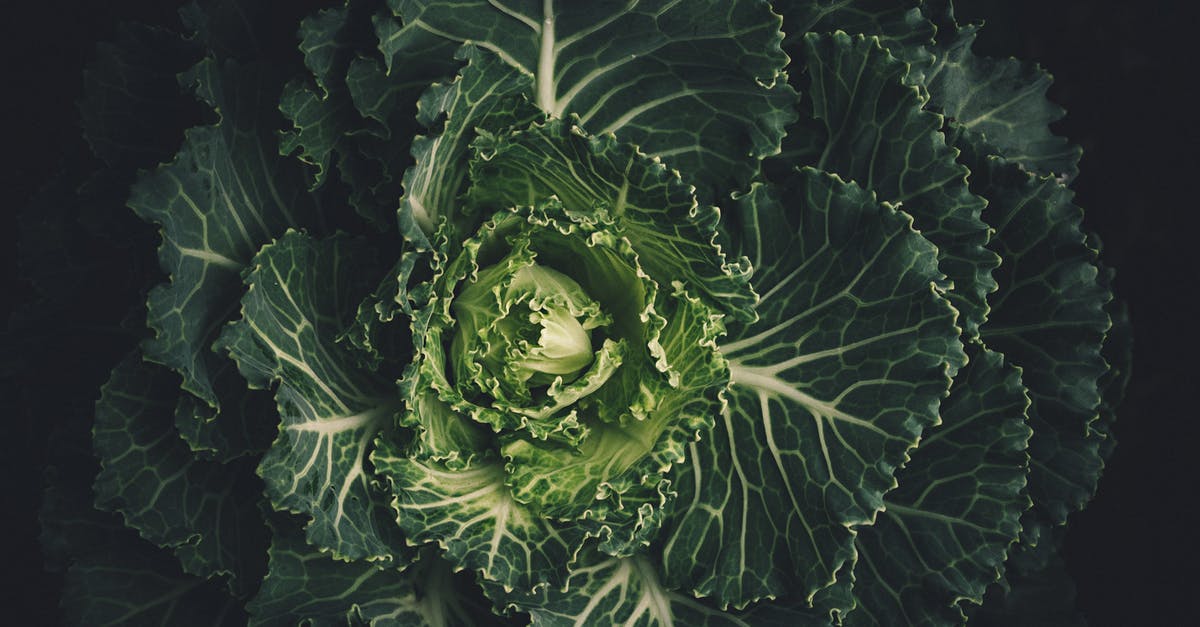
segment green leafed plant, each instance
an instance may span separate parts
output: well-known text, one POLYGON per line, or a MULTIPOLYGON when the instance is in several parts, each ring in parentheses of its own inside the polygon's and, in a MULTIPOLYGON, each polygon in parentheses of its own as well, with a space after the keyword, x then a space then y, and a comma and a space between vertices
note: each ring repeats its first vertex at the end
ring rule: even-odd
POLYGON ((115 367, 96 404, 90 446, 62 436, 42 514, 49 563, 66 571, 63 616, 74 624, 435 625, 956 625, 1067 611, 1038 590, 1068 588, 1055 554, 1064 523, 1094 494, 1129 367, 1128 325, 1068 188, 1080 151, 1047 128, 1062 112, 1044 98, 1049 76, 1032 64, 974 55, 975 25, 958 26, 947 3, 897 0, 458 0, 350 0, 284 26, 271 2, 207 0, 183 10, 184 32, 138 27, 99 52, 82 106, 85 134, 116 180, 142 169, 126 196, 129 209, 158 228, 161 270, 132 319, 145 322, 145 340, 115 367), (183 90, 211 114, 184 132, 164 113, 183 90), (164 164, 154 139, 174 132, 182 143, 164 164), (286 47, 267 34, 299 31, 286 47))

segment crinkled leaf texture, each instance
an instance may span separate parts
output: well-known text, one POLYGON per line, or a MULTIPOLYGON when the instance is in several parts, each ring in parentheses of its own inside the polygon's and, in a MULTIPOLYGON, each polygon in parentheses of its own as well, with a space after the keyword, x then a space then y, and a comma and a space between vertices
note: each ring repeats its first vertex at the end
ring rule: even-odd
MULTIPOLYGON (((441 625, 950 625, 1074 616, 1057 550, 1070 514, 1086 505, 1114 443, 1113 425, 1130 370, 1130 324, 1069 189, 1080 151, 1048 128, 1063 112, 1045 98, 1049 76, 1035 66, 973 53, 977 25, 958 26, 949 3, 911 0, 350 0, 304 17, 256 0, 200 0, 183 11, 184 32, 130 26, 101 51, 87 75, 82 129, 104 167, 82 192, 93 224, 116 209, 93 206, 111 185, 133 213, 158 228, 160 269, 129 319, 144 331, 99 392, 92 419, 56 439, 42 516, 48 564, 67 573, 62 615, 70 624, 441 625)), ((42 268, 32 266, 54 302, 71 303, 72 263, 42 268)))
POLYGON ((833 582, 836 571, 853 558, 851 525, 871 523, 886 491, 895 486, 894 474, 927 426, 937 423, 939 402, 964 359, 953 309, 940 292, 935 247, 911 228, 911 218, 879 203, 865 190, 814 170, 799 172, 801 185, 785 198, 760 185, 739 200, 747 248, 754 251, 755 283, 763 293, 757 323, 733 326, 720 348, 731 367, 730 404, 711 436, 691 445, 690 466, 677 469, 681 498, 663 553, 665 580, 737 606, 795 589, 807 597, 833 582))
POLYGON ((341 330, 348 326, 357 302, 366 294, 373 257, 362 242, 339 236, 318 240, 291 230, 279 240, 263 247, 245 276, 246 293, 242 300, 242 318, 226 327, 216 347, 228 351, 252 386, 275 385, 280 423, 278 436, 262 459, 258 471, 264 480, 266 493, 276 508, 310 515, 309 541, 345 559, 394 560, 405 548, 386 512, 386 503, 366 466, 369 447, 376 434, 389 425, 399 405, 393 385, 360 369, 351 355, 334 341, 341 330))

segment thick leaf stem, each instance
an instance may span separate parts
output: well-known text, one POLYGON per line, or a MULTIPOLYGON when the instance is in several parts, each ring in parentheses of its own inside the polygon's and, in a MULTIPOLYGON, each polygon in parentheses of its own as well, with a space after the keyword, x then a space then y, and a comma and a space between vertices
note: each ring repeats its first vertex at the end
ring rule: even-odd
POLYGON ((536 80, 537 84, 537 101, 540 108, 552 115, 557 117, 562 114, 557 108, 554 80, 555 42, 554 13, 553 0, 543 0, 543 19, 541 27, 541 38, 536 80))

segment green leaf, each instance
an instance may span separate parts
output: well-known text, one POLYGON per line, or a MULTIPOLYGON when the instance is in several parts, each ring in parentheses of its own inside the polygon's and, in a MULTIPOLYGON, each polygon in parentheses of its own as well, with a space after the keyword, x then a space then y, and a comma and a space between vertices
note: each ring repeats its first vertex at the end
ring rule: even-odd
POLYGON ((955 285, 948 297, 961 314, 960 323, 967 338, 974 337, 987 313, 986 296, 996 288, 990 272, 1000 263, 996 255, 984 247, 988 240, 988 226, 979 218, 986 201, 967 190, 967 169, 955 161, 957 155, 940 132, 944 119, 923 109, 928 99, 919 88, 906 83, 908 65, 892 56, 876 38, 835 33, 831 36, 808 35, 805 39, 808 86, 813 114, 803 116, 788 132, 810 143, 800 152, 784 152, 785 166, 807 165, 836 174, 873 192, 881 200, 900 206, 913 217, 916 228, 939 248, 939 267, 955 285))
MULTIPOLYGON (((155 547, 124 526, 120 515, 95 509, 92 485, 99 468, 92 454, 91 419, 78 413, 62 420, 50 441, 50 464, 47 470, 47 486, 40 513, 42 528, 41 541, 50 571, 65 571, 60 617, 52 618, 53 610, 47 608, 46 621, 84 627, 139 625, 230 627, 246 623, 240 602, 229 594, 228 583, 217 578, 209 581, 182 572, 178 559, 168 551, 155 547)), ((143 364, 134 357, 123 363, 163 371, 159 368, 143 364)), ((180 516, 179 512, 165 512, 166 516, 180 516)), ((212 537, 199 541, 211 545, 212 537)))
POLYGON ((934 42, 935 26, 922 12, 920 0, 772 0, 772 7, 783 16, 786 35, 783 44, 784 51, 796 62, 804 63, 808 50, 805 42, 807 33, 825 34, 840 31, 854 35, 876 36, 889 53, 910 65, 907 81, 911 84, 920 84, 923 70, 934 61, 928 47, 934 42))
MULTIPOLYGON (((397 378, 412 359, 414 338, 410 325, 395 321, 397 316, 402 316, 404 320, 411 319, 417 306, 410 299, 410 288, 423 286, 430 275, 429 256, 415 252, 407 241, 401 241, 399 257, 373 292, 360 303, 353 325, 345 331, 340 340, 347 348, 353 350, 364 368, 397 378)), ((401 397, 410 397, 403 390, 401 397)))
POLYGON ((261 417, 274 415, 274 398, 266 391, 250 389, 232 361, 222 359, 212 371, 214 393, 223 402, 220 413, 192 394, 179 394, 175 410, 175 428, 197 458, 229 462, 241 457, 261 454, 266 451, 275 435, 275 424, 261 417))
POLYGON ((618 142, 612 135, 588 136, 579 128, 556 119, 526 130, 503 135, 485 135, 475 142, 468 201, 474 205, 496 209, 533 205, 555 195, 568 211, 584 214, 602 208, 620 225, 622 236, 628 239, 646 272, 662 286, 679 280, 714 307, 740 319, 752 319, 755 296, 748 284, 748 268, 743 260, 728 262, 716 240, 717 208, 699 205, 690 187, 675 173, 628 144, 618 142))
POLYGON ((458 227, 460 237, 470 232, 469 216, 462 216, 459 197, 466 189, 469 149, 478 128, 498 132, 511 127, 522 126, 541 118, 542 114, 523 96, 531 89, 532 79, 493 56, 481 52, 476 46, 461 47, 455 57, 467 62, 453 82, 432 85, 422 94, 418 104, 418 122, 431 131, 431 135, 415 137, 412 144, 412 156, 415 162, 404 174, 404 192, 399 211, 401 230, 422 249, 431 246, 427 237, 441 220, 447 220, 458 227))
POLYGON ((952 39, 935 47, 936 60, 930 69, 924 83, 929 92, 931 104, 971 134, 976 134, 988 143, 996 154, 1037 174, 1062 176, 1069 180, 1077 175, 1082 148, 1052 134, 1048 125, 1064 117, 1065 111, 1048 100, 1046 94, 1052 80, 1050 74, 1035 64, 1014 59, 995 59, 977 56, 970 50, 978 30, 978 26, 968 26, 958 30, 952 39))
MULTIPOLYGON (((443 74, 438 73, 427 78, 415 78, 402 74, 388 74, 380 61, 373 58, 356 57, 350 62, 345 81, 351 100, 357 112, 356 126, 340 137, 336 150, 338 175, 347 188, 349 204, 375 227, 386 232, 395 229, 397 201, 402 195, 402 174, 411 165, 410 146, 419 127, 415 121, 415 105, 421 89, 443 74)), ((439 65, 431 59, 408 67, 430 70, 439 65)), ((445 55, 451 59, 452 50, 445 55)))
POLYGON ((513 498, 507 485, 504 465, 498 462, 478 462, 466 469, 449 468, 436 461, 412 458, 393 438, 379 439, 371 460, 380 476, 386 477, 392 488, 398 523, 414 542, 436 542, 446 553, 446 558, 459 567, 479 571, 484 578, 510 588, 529 590, 542 584, 562 585, 569 565, 583 540, 583 530, 577 525, 559 525, 543 518, 513 498))
POLYGON ((181 94, 176 76, 196 63, 200 53, 196 45, 171 31, 134 24, 118 25, 115 41, 98 44, 95 56, 84 73, 84 95, 79 104, 80 119, 84 136, 93 152, 111 168, 130 172, 137 167, 150 167, 169 158, 180 140, 179 127, 186 124, 194 109, 188 106, 187 97, 181 94))
POLYGON ((119 514, 97 510, 94 505, 93 483, 99 468, 93 453, 90 416, 81 411, 64 417, 50 436, 45 474, 45 486, 39 511, 40 532, 39 539, 45 560, 45 570, 57 573, 63 572, 72 561, 120 543, 134 533, 124 527, 119 514))
POLYGON ((305 192, 301 171, 275 156, 274 126, 277 115, 272 97, 277 92, 271 67, 205 59, 181 79, 221 116, 218 124, 189 129, 175 160, 144 176, 134 187, 128 204, 141 218, 161 225, 160 265, 172 278, 149 292, 148 324, 156 334, 143 345, 146 358, 182 374, 184 388, 214 408, 221 402, 215 392, 214 374, 223 359, 209 350, 221 326, 235 309, 242 287, 239 275, 259 247, 289 227, 319 223, 313 201, 305 192))
POLYGON ((1034 175, 969 142, 960 140, 965 161, 972 169, 972 187, 990 201, 985 217, 996 228, 995 247, 1005 261, 995 274, 1000 288, 991 300, 992 314, 981 331, 984 342, 1023 370, 1022 378, 1032 400, 1028 418, 1034 434, 1030 442, 1031 468, 1028 488, 1035 504, 1031 517, 1062 525, 1071 511, 1080 510, 1093 495, 1103 464, 1099 449, 1104 437, 1092 429, 1101 403, 1099 380, 1108 368, 1101 354, 1101 344, 1112 323, 1104 308, 1112 296, 1101 280, 1095 252, 1080 229, 1082 211, 1072 204, 1072 192, 1053 178, 1034 175))
POLYGON ((942 423, 928 430, 906 466, 897 475, 899 487, 885 496, 885 507, 872 526, 860 529, 855 542, 859 558, 854 587, 859 604, 847 617, 846 625, 955 625, 963 623, 962 601, 980 604, 987 586, 998 579, 1009 545, 1016 540, 1020 529, 1019 519, 1030 503, 1024 492, 1028 462, 1027 443, 1031 432, 1024 419, 1029 402, 1017 368, 1005 363, 999 354, 978 349, 969 351, 970 363, 960 372, 941 410, 942 423))
POLYGON ((178 12, 187 33, 197 41, 217 59, 245 59, 264 56, 263 33, 258 27, 262 26, 264 13, 273 13, 274 23, 282 21, 283 15, 265 10, 267 3, 256 0, 199 0, 184 5, 178 12))
POLYGON ((229 595, 219 583, 184 574, 170 556, 135 541, 108 547, 73 563, 67 571, 62 598, 63 619, 66 624, 84 627, 121 627, 129 625, 172 627, 235 627, 246 623, 240 601, 229 595))
MULTIPOLYGON (((1099 418, 1090 428, 1104 438, 1099 448, 1102 459, 1107 462, 1116 446, 1116 439, 1113 431, 1117 416, 1117 412, 1124 399, 1129 382, 1132 375, 1133 341, 1132 325, 1126 303, 1115 299, 1110 301, 1106 309, 1112 321, 1112 326, 1106 336, 1101 354, 1108 366, 1108 371, 1099 379, 1098 384, 1101 394, 1101 404, 1099 408, 1099 418)), ((1105 287, 1111 289, 1114 272, 1100 264, 1102 283, 1105 287)))
POLYGON ((416 120, 418 99, 431 83, 452 77, 460 64, 454 54, 459 44, 428 35, 415 41, 403 36, 402 30, 381 6, 373 15, 367 16, 362 5, 380 5, 351 0, 347 27, 321 40, 341 51, 338 55, 314 54, 313 72, 330 94, 322 102, 325 109, 336 108, 325 115, 325 123, 334 127, 329 133, 338 135, 334 144, 338 174, 348 188, 350 204, 377 228, 393 228, 398 200, 403 195, 402 176, 412 163, 410 152, 412 141, 423 125, 416 120), (398 50, 396 40, 408 43, 398 50), (372 26, 365 25, 368 16, 372 26))
MULTIPOLYGON (((460 49, 461 43, 449 40, 418 25, 401 21, 392 9, 383 8, 373 16, 378 51, 382 54, 386 73, 390 75, 412 75, 415 83, 416 71, 429 78, 417 89, 423 89, 442 76, 453 75, 457 65, 452 60, 455 50, 460 49)), ((390 116, 385 107, 378 107, 373 110, 382 117, 377 118, 381 123, 390 116)), ((367 108, 360 106, 366 116, 367 108)))
POLYGON ((676 2, 587 3, 525 0, 505 3, 472 0, 450 4, 413 0, 389 0, 389 5, 407 28, 461 42, 470 42, 490 51, 532 80, 528 96, 546 113, 556 118, 579 115, 579 124, 594 134, 614 133, 686 173, 708 201, 736 182, 744 182, 755 172, 757 160, 777 152, 795 95, 781 72, 788 59, 780 49, 780 20, 765 1, 739 0, 723 3, 683 4, 676 2))
POLYGON ((693 625, 709 627, 754 627, 759 626, 828 627, 832 621, 823 611, 802 607, 795 601, 767 601, 740 612, 718 610, 710 600, 699 599, 664 585, 658 573, 658 565, 647 555, 611 557, 598 552, 590 546, 583 551, 567 585, 557 589, 551 587, 533 592, 505 591, 485 582, 485 590, 510 608, 525 610, 531 614, 534 625, 547 627, 600 624, 641 625, 693 625))
POLYGON ((227 574, 231 590, 240 595, 253 587, 260 566, 258 562, 267 537, 257 508, 262 487, 247 463, 227 465, 195 458, 174 427, 174 410, 179 391, 177 378, 167 369, 143 362, 136 353, 117 365, 96 406, 93 447, 102 464, 95 483, 96 503, 101 510, 120 512, 125 522, 147 540, 174 550, 185 572, 205 578, 227 574))
POLYGON ((441 41, 439 45, 417 51, 400 61, 389 57, 388 69, 372 50, 380 46, 382 34, 376 25, 388 22, 384 14, 372 14, 374 3, 355 0, 335 9, 326 9, 305 19, 301 25, 301 49, 312 78, 307 81, 292 81, 286 86, 280 110, 292 121, 293 129, 282 134, 281 154, 294 154, 310 165, 311 182, 314 188, 323 184, 333 163, 348 188, 350 204, 378 230, 392 228, 397 200, 401 195, 400 176, 410 163, 409 150, 413 135, 420 127, 414 118, 417 99, 429 83, 455 71, 454 43, 441 41))
POLYGON ((756 323, 731 325, 721 349, 729 363, 732 381, 730 405, 711 434, 689 446, 688 461, 672 469, 671 480, 679 487, 678 507, 670 520, 663 550, 663 577, 668 587, 694 590, 723 606, 788 594, 810 601, 853 556, 851 525, 869 524, 884 506, 882 495, 895 486, 894 471, 905 462, 925 427, 935 424, 952 376, 965 361, 953 310, 936 286, 941 280, 934 246, 913 230, 910 217, 876 201, 871 193, 826 174, 805 168, 792 195, 780 200, 772 189, 758 184, 737 201, 744 246, 755 268, 754 285, 763 292, 756 323))
POLYGON ((518 608, 531 614, 535 625, 550 627, 570 625, 685 625, 701 627, 747 627, 757 623, 743 621, 731 614, 724 613, 694 598, 663 585, 659 578, 656 565, 645 554, 615 559, 589 548, 580 557, 580 562, 565 585, 546 587, 534 592, 515 591, 507 594, 496 589, 492 593, 505 599, 511 608, 518 608))
POLYGON ((493 618, 477 589, 473 591, 452 574, 450 565, 428 549, 414 563, 381 568, 375 564, 337 560, 306 543, 302 526, 285 515, 277 514, 268 518, 274 535, 269 552, 269 572, 257 594, 249 601, 250 625, 284 627, 298 624, 329 625, 336 624, 381 626, 390 625, 475 625, 493 618))
POLYGON ((374 254, 360 241, 341 236, 319 240, 291 231, 259 252, 245 278, 247 291, 242 300, 242 318, 228 326, 216 346, 234 357, 242 374, 257 388, 277 384, 276 399, 281 420, 277 437, 257 470, 266 483, 266 492, 275 508, 307 514, 312 520, 308 527, 308 541, 342 559, 405 560, 407 551, 387 507, 386 499, 365 463, 374 435, 391 424, 400 403, 394 384, 358 366, 357 357, 335 341, 353 319, 357 305, 373 283, 374 254))
POLYGON ((285 156, 295 154, 303 161, 313 167, 310 173, 311 188, 318 188, 324 183, 336 144, 345 133, 357 126, 357 118, 345 84, 345 77, 355 47, 363 44, 355 39, 369 34, 369 21, 352 19, 350 6, 362 6, 360 2, 351 5, 322 10, 304 19, 300 26, 300 50, 304 53, 305 64, 314 75, 315 85, 294 79, 284 87, 279 109, 292 123, 294 129, 281 133, 280 154, 285 156), (355 29, 355 21, 360 21, 365 29, 355 29))

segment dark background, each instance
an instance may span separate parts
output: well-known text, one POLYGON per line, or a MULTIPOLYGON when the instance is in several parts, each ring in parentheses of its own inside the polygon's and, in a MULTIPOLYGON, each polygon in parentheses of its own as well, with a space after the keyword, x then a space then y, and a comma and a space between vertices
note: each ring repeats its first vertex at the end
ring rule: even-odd
MULTIPOLYGON (((1200 490, 1196 453, 1200 446, 1200 415, 1193 401, 1200 358, 1197 264, 1193 251, 1200 242, 1195 204, 1200 195, 1200 110, 1191 85, 1197 81, 1197 10, 1175 0, 1135 3, 1086 0, 970 0, 958 6, 959 19, 989 18, 979 44, 988 53, 1036 60, 1057 76, 1050 96, 1070 112, 1055 130, 1084 146, 1082 172, 1073 187, 1087 214, 1085 226, 1103 239, 1105 261, 1119 270, 1116 293, 1130 304, 1135 334, 1135 374, 1115 432, 1120 442, 1092 505, 1072 517, 1063 552, 1078 587, 1078 605, 1093 625, 1169 625, 1190 623, 1198 579, 1195 575, 1200 518, 1192 504, 1200 490)), ((0 24, 0 154, 6 163, 0 169, 0 267, 3 271, 2 316, 35 293, 17 278, 18 211, 59 172, 87 172, 94 164, 77 128, 75 103, 82 94, 82 70, 99 42, 111 39, 118 21, 173 24, 177 3, 166 0, 43 0, 5 8, 0 24)), ((0 622, 16 625, 52 624, 62 579, 42 571, 36 524, 47 438, 57 421, 36 407, 55 403, 54 393, 96 388, 128 339, 113 327, 87 328, 88 319, 113 318, 111 292, 127 289, 121 278, 153 272, 139 253, 94 260, 111 266, 112 285, 90 285, 94 313, 85 309, 46 324, 64 331, 51 342, 30 341, 0 357, 0 374, 11 375, 0 409, 0 510, 7 528, 2 537, 0 622)), ((131 225, 130 239, 153 236, 131 225)))

